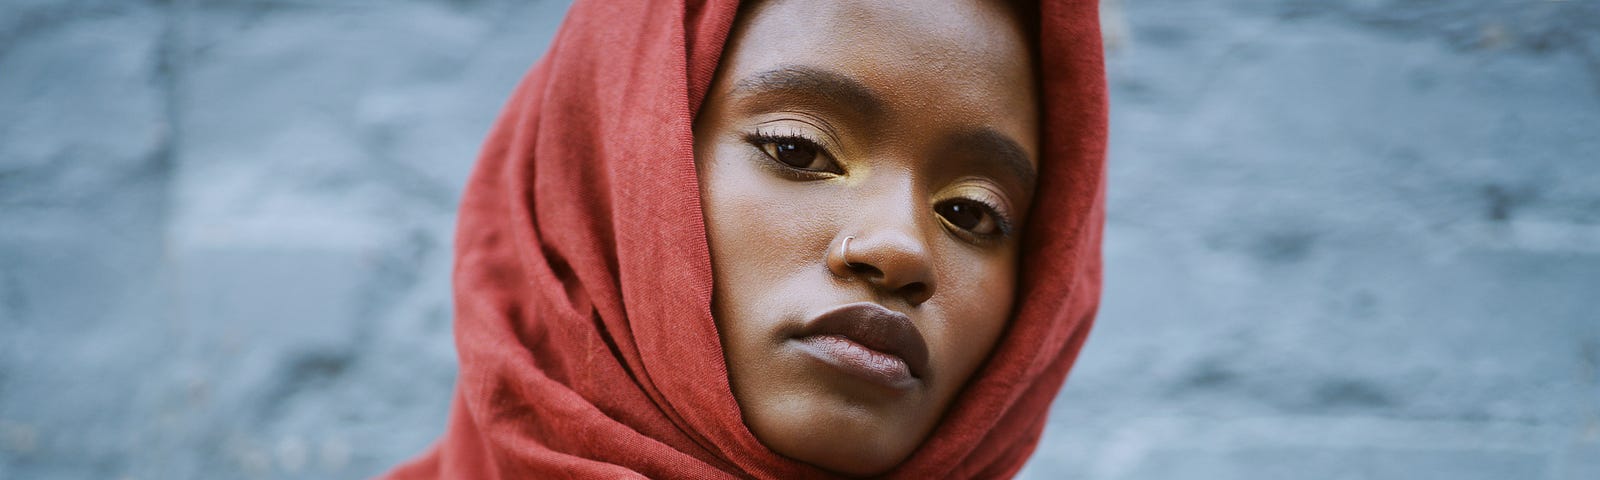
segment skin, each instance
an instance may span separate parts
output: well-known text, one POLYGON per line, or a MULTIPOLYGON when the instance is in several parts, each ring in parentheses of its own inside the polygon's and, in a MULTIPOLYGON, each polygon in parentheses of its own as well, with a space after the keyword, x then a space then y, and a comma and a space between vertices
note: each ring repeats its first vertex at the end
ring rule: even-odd
POLYGON ((957 393, 986 358, 1007 324, 1013 304, 1021 232, 1031 200, 1038 155, 1038 115, 1032 63, 1024 30, 1012 10, 998 2, 904 2, 779 0, 742 9, 694 129, 695 150, 715 282, 713 305, 734 393, 748 427, 761 442, 779 454, 846 475, 867 476, 884 473, 902 462, 928 437, 957 393), (928 346, 928 370, 899 388, 887 388, 806 355, 792 336, 797 324, 837 306, 868 301, 907 315, 928 346), (840 249, 846 236, 852 237, 847 254, 840 249))

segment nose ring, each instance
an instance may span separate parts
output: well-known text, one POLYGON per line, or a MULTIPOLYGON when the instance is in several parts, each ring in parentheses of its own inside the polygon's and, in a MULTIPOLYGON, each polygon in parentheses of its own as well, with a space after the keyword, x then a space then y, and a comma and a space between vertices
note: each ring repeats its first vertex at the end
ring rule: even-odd
POLYGON ((851 236, 846 236, 842 241, 840 257, 842 261, 845 265, 851 265, 852 263, 849 258, 848 251, 849 243, 855 237, 851 236))

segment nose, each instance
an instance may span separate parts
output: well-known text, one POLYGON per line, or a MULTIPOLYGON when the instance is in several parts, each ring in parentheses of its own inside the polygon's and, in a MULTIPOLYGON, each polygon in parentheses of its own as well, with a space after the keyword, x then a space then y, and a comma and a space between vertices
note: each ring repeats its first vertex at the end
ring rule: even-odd
POLYGON ((827 262, 831 272, 841 278, 862 280, 879 292, 901 298, 912 306, 917 306, 931 298, 936 286, 928 247, 915 232, 897 228, 878 228, 846 236, 842 235, 837 239, 827 262))

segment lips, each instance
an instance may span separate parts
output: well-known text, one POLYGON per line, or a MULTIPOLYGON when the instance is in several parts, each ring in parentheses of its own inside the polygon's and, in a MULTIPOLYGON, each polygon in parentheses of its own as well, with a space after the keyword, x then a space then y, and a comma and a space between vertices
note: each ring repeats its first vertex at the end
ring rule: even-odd
POLYGON ((924 338, 907 315, 887 309, 875 303, 865 302, 840 306, 805 321, 795 338, 802 350, 821 361, 871 381, 891 387, 903 388, 927 376, 929 354, 924 338))

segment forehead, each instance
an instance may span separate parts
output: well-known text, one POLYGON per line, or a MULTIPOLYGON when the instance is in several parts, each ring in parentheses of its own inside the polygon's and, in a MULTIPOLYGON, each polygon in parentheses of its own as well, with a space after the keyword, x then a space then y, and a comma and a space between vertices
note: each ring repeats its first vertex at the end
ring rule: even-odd
POLYGON ((860 82, 885 98, 889 110, 924 124, 934 122, 993 128, 1025 140, 1033 139, 1035 103, 1031 61, 1022 28, 1007 7, 999 2, 967 1, 903 2, 863 1, 778 0, 759 3, 741 13, 722 62, 723 84, 731 86, 750 76, 797 65, 833 71, 860 82))

